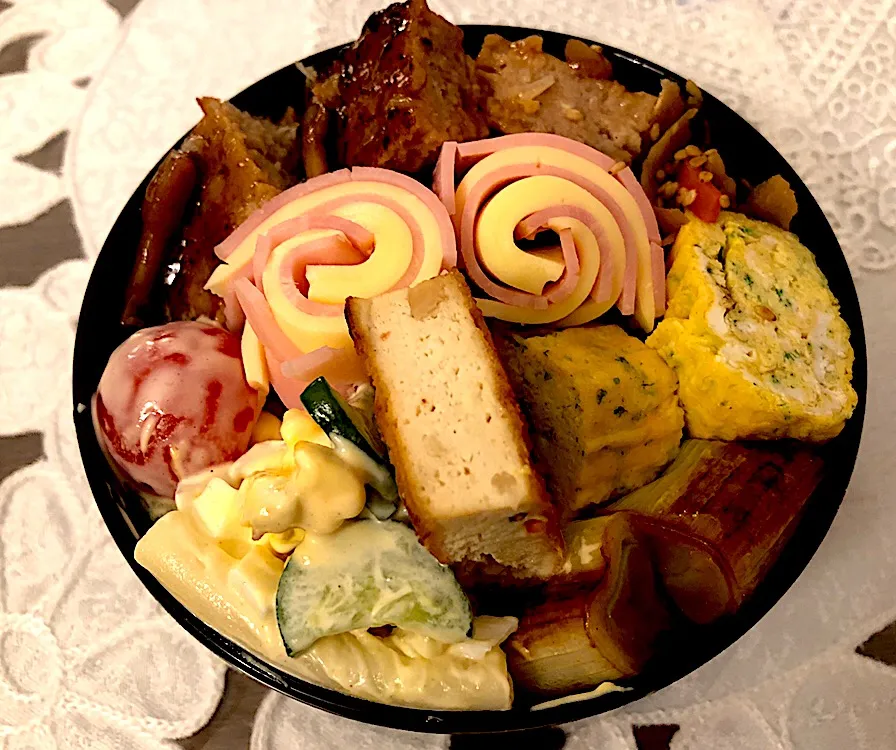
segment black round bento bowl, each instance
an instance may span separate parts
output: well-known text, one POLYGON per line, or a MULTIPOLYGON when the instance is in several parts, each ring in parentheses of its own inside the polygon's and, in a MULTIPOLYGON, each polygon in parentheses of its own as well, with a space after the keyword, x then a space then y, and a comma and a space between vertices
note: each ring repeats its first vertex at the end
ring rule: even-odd
MULTIPOLYGON (((705 94, 702 112, 710 128, 712 145, 721 151, 730 173, 755 184, 776 173, 784 176, 795 191, 800 210, 791 228, 815 254, 850 328, 855 352, 854 385, 859 397, 858 407, 841 434, 823 448, 826 476, 809 500, 795 533, 761 586, 735 615, 702 630, 683 647, 671 649, 637 677, 624 681, 629 690, 534 712, 522 704, 507 711, 436 711, 377 704, 314 685, 273 667, 215 631, 183 607, 154 577, 133 561, 135 544, 152 522, 141 500, 120 485, 97 443, 88 408, 110 354, 132 331, 119 325, 125 290, 141 230, 140 208, 149 175, 131 197, 115 223, 96 262, 82 306, 75 344, 73 378, 74 418, 83 462, 98 508, 122 553, 146 588, 183 627, 216 655, 261 683, 299 701, 357 721, 420 732, 473 733, 508 731, 560 724, 593 716, 632 702, 673 683, 724 651, 762 618, 796 580, 821 543, 843 499, 856 459, 862 430, 867 380, 866 346, 859 304, 850 272, 834 232, 807 187, 786 161, 755 128, 717 99, 705 94)), ((289 105, 301 111, 305 78, 292 64, 270 75, 233 98, 234 104, 254 114, 279 117, 289 105)), ((684 83, 682 77, 637 56, 604 46, 618 79, 631 90, 659 91, 662 77, 684 83)), ((543 37, 545 50, 562 57, 567 35, 512 27, 465 26, 466 51, 475 56, 487 33, 498 33, 513 41, 535 33, 543 37)), ((304 63, 321 70, 339 51, 329 50, 306 59, 304 63)))

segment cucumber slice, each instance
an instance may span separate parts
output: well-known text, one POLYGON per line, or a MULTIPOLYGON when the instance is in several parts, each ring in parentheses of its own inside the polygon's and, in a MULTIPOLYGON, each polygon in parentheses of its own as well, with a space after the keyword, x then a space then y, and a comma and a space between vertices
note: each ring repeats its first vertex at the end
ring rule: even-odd
POLYGON ((398 510, 398 505, 394 499, 390 500, 383 497, 375 489, 369 489, 366 505, 366 509, 376 520, 383 521, 388 520, 394 517, 398 510))
POLYGON ((377 463, 386 464, 378 441, 368 427, 362 415, 338 394, 323 377, 319 377, 308 385, 301 395, 301 401, 313 419, 329 436, 338 435, 348 440, 377 463))
POLYGON ((375 489, 386 501, 397 501, 398 492, 388 463, 377 439, 361 413, 345 401, 329 384, 323 377, 319 377, 307 386, 301 395, 302 402, 310 415, 327 434, 342 459, 358 470, 365 477, 365 482, 375 489))
POLYGON ((450 569, 440 564, 420 543, 412 530, 399 523, 364 520, 347 523, 335 533, 328 535, 308 534, 291 557, 280 579, 276 599, 277 620, 283 642, 290 657, 298 655, 321 637, 361 629, 393 625, 451 643, 462 641, 470 631, 472 615, 469 602, 450 569))

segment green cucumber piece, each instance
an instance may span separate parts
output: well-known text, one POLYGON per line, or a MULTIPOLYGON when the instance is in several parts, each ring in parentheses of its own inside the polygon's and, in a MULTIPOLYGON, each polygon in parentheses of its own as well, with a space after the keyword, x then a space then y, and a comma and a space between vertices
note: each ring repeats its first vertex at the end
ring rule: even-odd
POLYGON ((323 377, 318 377, 307 386, 301 395, 301 400, 310 415, 328 436, 338 435, 348 440, 379 464, 386 465, 383 454, 379 449, 379 442, 368 427, 362 415, 342 398, 323 377))
POLYGON ((393 518, 398 510, 398 503, 393 499, 387 499, 371 487, 368 491, 368 495, 366 503, 366 509, 376 520, 383 521, 393 518))
POLYGON ((291 657, 300 654, 320 638, 354 630, 393 625, 449 643, 462 641, 470 631, 472 616, 469 602, 450 569, 437 561, 420 543, 412 530, 400 523, 362 520, 347 523, 331 535, 308 534, 290 558, 280 579, 276 599, 277 622, 286 651, 291 657))
MULTIPOLYGON (((301 395, 302 402, 310 415, 329 437, 342 458, 361 472, 367 484, 374 488, 386 501, 397 501, 398 494, 390 466, 378 441, 361 412, 346 402, 329 384, 322 376, 310 383, 301 395)), ((381 512, 376 514, 378 518, 383 517, 381 512)))

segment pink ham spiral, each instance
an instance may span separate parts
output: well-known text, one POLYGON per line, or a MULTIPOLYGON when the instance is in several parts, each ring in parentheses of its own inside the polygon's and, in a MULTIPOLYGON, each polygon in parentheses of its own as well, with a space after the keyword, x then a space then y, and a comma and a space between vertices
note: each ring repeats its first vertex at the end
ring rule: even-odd
POLYGON ((576 141, 550 134, 525 133, 466 143, 444 143, 434 174, 434 190, 452 217, 459 242, 461 264, 468 277, 485 295, 478 301, 485 314, 517 322, 575 325, 594 319, 616 304, 624 315, 635 315, 644 329, 651 330, 655 318, 662 315, 665 305, 665 266, 656 220, 648 200, 629 167, 616 171, 616 160, 576 141), (559 250, 551 255, 554 271, 549 273, 549 265, 530 264, 529 252, 518 247, 516 257, 503 234, 511 230, 514 240, 529 239, 545 229, 553 229, 559 237, 559 250), (567 309, 574 294, 582 297, 583 246, 573 242, 566 228, 579 225, 579 238, 592 237, 599 251, 596 279, 586 298, 571 313, 567 309), (510 200, 491 212, 489 207, 506 189, 515 189, 514 196, 530 198, 535 190, 543 194, 525 204, 533 209, 510 229, 504 219, 516 219, 510 200), (485 229, 482 222, 495 216, 502 218, 485 229), (530 191, 517 186, 536 177, 530 191), (515 267, 526 264, 532 265, 532 275, 515 267), (562 273, 556 277, 558 259, 562 257, 562 273), (513 276, 531 288, 521 288, 513 276))
POLYGON ((339 387, 366 379, 350 338, 344 318, 345 300, 350 296, 373 296, 418 283, 456 265, 457 253, 453 226, 444 206, 432 192, 410 177, 384 169, 356 168, 323 175, 291 188, 265 204, 215 249, 222 261, 205 286, 224 299, 228 326, 241 327, 244 319, 262 348, 270 382, 287 407, 300 407, 299 395, 309 381, 322 375, 339 387))

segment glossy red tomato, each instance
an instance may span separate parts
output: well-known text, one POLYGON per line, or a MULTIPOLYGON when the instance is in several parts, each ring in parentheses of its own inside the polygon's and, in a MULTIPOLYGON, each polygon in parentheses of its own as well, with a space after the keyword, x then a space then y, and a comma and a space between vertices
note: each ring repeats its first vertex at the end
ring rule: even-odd
POLYGON ((698 218, 709 223, 713 223, 718 219, 721 209, 721 192, 710 182, 703 182, 699 179, 700 169, 693 167, 685 161, 678 172, 678 182, 681 187, 694 190, 696 194, 694 201, 686 207, 698 218))
POLYGON ((177 481, 209 466, 235 459, 246 450, 260 407, 259 395, 245 380, 238 337, 215 324, 198 322, 175 322, 140 331, 129 338, 112 354, 100 382, 95 404, 95 418, 106 449, 116 463, 134 482, 164 496, 173 496, 177 481))

